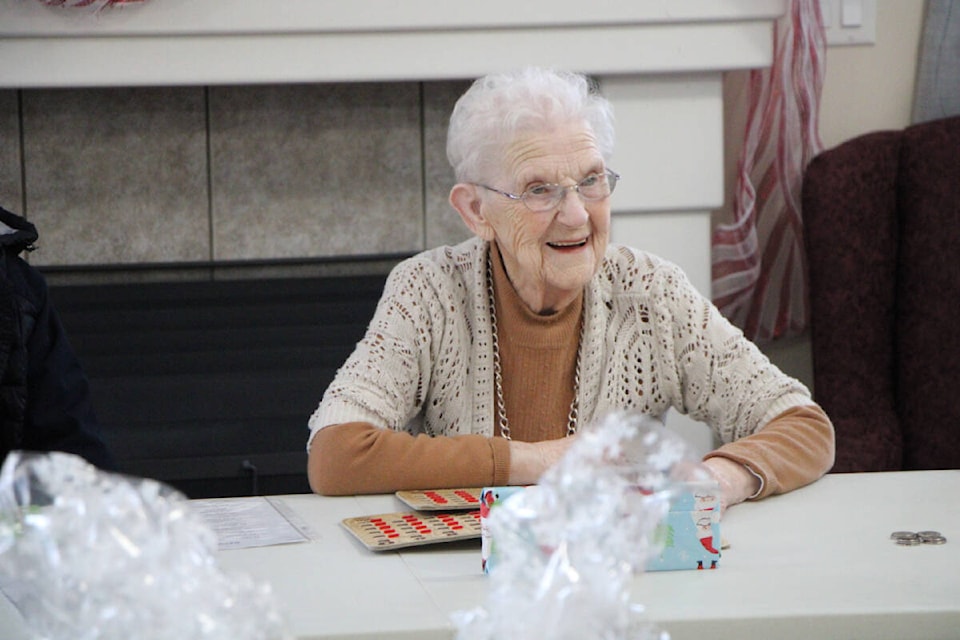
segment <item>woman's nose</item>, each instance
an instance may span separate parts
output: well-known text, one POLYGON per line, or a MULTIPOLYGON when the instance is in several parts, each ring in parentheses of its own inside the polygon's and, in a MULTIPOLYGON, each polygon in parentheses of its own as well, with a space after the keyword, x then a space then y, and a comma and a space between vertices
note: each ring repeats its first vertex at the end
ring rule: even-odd
POLYGON ((579 227, 585 224, 589 217, 589 213, 586 208, 585 204, 576 189, 567 189, 559 203, 557 220, 566 225, 572 227, 579 227))

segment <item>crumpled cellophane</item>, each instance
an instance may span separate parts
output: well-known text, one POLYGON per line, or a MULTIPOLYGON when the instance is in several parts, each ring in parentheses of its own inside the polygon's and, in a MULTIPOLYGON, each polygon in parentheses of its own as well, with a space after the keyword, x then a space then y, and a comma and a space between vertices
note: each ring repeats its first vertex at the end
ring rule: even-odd
POLYGON ((642 604, 630 602, 630 587, 635 574, 642 572, 648 559, 660 551, 655 530, 683 482, 708 479, 709 474, 680 437, 663 426, 661 421, 636 413, 616 412, 582 431, 560 462, 543 475, 538 484, 512 495, 490 513, 489 528, 498 550, 497 560, 490 571, 486 603, 478 608, 453 614, 459 640, 665 640, 670 636, 645 617, 642 604))
POLYGON ((247 575, 223 573, 215 558, 217 543, 215 534, 190 508, 186 497, 161 482, 100 471, 78 456, 57 452, 41 454, 11 451, 0 472, 0 584, 23 616, 26 626, 39 637, 49 640, 128 640, 135 637, 156 640, 287 640, 286 622, 268 585, 257 584, 247 575))

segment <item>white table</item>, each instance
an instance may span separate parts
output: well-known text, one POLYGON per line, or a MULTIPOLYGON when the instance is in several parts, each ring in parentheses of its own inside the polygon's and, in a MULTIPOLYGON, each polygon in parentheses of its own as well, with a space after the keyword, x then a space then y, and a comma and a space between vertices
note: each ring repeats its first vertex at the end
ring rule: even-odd
MULTIPOLYGON (((902 640, 960 638, 960 470, 942 471, 830 475, 810 486, 786 495, 736 506, 727 513, 722 524, 724 538, 730 543, 717 570, 646 573, 635 578, 632 597, 646 606, 651 621, 669 632, 674 640, 740 638, 812 639, 859 638, 902 640), (888 537, 893 530, 940 530, 949 540, 944 546, 897 547, 888 537)), ((299 494, 282 498, 312 529, 315 539, 308 543, 220 552, 219 558, 225 570, 240 570, 270 584, 287 610, 293 632, 301 639, 338 638, 452 638, 456 633, 449 614, 484 604, 487 579, 481 574, 478 540, 384 553, 369 552, 338 523, 346 517, 404 510, 404 505, 392 496, 329 498, 299 494)), ((11 619, 9 611, 0 610, 0 629, 11 619)))

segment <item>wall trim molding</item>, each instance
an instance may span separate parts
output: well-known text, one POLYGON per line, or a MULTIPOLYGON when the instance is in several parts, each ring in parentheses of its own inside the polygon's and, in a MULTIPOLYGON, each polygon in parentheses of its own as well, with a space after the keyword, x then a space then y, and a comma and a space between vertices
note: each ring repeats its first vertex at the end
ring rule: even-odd
POLYGON ((466 79, 519 64, 541 64, 601 75, 680 72, 759 67, 769 63, 772 23, 786 10, 785 0, 705 0, 625 2, 618 0, 598 0, 587 5, 569 0, 494 1, 470 5, 429 0, 366 0, 362 3, 344 3, 331 0, 232 0, 226 3, 215 0, 150 0, 139 5, 107 9, 96 14, 20 0, 0 0, 0 88, 180 85, 466 79))

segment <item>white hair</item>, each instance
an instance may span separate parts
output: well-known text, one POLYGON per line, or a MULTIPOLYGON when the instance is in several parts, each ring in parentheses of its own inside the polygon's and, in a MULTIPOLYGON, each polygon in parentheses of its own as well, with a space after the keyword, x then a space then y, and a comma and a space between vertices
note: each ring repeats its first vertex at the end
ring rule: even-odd
POLYGON ((528 67, 512 72, 488 75, 476 80, 457 102, 450 118, 447 140, 447 156, 458 181, 463 182, 484 179, 482 172, 498 165, 506 148, 520 132, 546 130, 556 125, 573 121, 583 122, 594 134, 600 151, 605 160, 609 160, 614 146, 613 106, 599 92, 596 85, 582 74, 534 67, 528 67))

